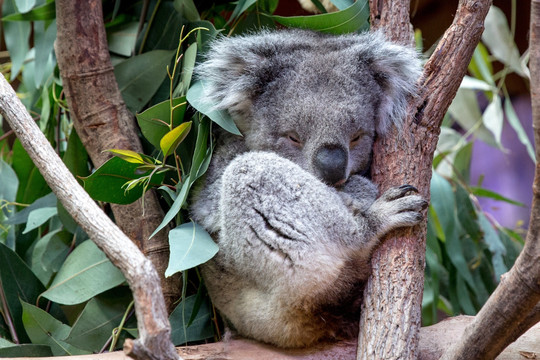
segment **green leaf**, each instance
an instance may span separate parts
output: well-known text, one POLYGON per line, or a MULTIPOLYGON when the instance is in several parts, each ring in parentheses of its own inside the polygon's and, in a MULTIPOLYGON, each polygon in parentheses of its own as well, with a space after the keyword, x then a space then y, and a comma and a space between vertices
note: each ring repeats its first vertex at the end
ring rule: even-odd
MULTIPOLYGON (((53 60, 54 42, 57 34, 56 19, 55 19, 46 27, 46 21, 41 21, 34 23, 35 49, 35 85, 37 89, 46 81, 49 75, 53 74, 55 61, 53 60)), ((49 100, 48 93, 45 88, 44 89, 46 100, 49 100)))
POLYGON ((56 18, 55 9, 55 3, 56 2, 52 1, 37 7, 28 12, 14 13, 3 17, 2 20, 7 22, 14 21, 20 21, 18 22, 27 21, 54 20, 56 18))
POLYGON ((4 347, 0 348, 0 358, 18 358, 25 357, 23 358, 44 357, 52 357, 53 355, 50 347, 46 345, 26 344, 19 345, 8 347, 4 347))
POLYGON ((296 16, 290 17, 274 16, 270 17, 282 25, 290 27, 295 27, 308 29, 335 34, 342 34, 355 32, 361 30, 367 30, 369 25, 368 23, 369 15, 369 8, 367 0, 358 0, 346 9, 336 12, 325 14, 306 16, 296 16))
POLYGON ((181 124, 173 129, 163 136, 160 142, 160 147, 163 153, 164 157, 171 155, 176 149, 181 142, 185 139, 191 129, 192 121, 190 121, 181 124))
POLYGON ((528 77, 528 72, 522 66, 518 49, 515 43, 507 22, 505 14, 498 8, 494 6, 491 6, 484 23, 485 27, 482 37, 482 41, 486 44, 495 58, 500 61, 521 76, 528 77))
POLYGON ((204 263, 212 258, 217 252, 219 248, 208 233, 199 225, 194 222, 182 224, 169 232, 169 236, 170 254, 168 267, 164 275, 168 277, 178 272, 184 271, 204 263))
POLYGON ((485 46, 480 42, 475 49, 473 56, 470 63, 468 67, 469 71, 477 78, 486 82, 494 88, 497 87, 493 78, 493 69, 490 56, 485 46))
POLYGON ((193 182, 195 181, 206 172, 212 155, 212 148, 209 148, 207 144, 209 136, 210 129, 210 125, 209 120, 205 118, 199 123, 195 148, 192 159, 192 163, 190 171, 190 178, 193 182))
POLYGON ((446 251, 452 263, 456 268, 460 276, 462 276, 473 289, 475 284, 467 262, 464 256, 464 252, 457 232, 458 228, 455 216, 455 201, 453 191, 449 182, 434 171, 431 183, 431 205, 434 209, 442 227, 445 233, 445 245, 446 251))
POLYGON ((21 342, 28 342, 28 338, 24 329, 22 322, 22 307, 19 299, 31 303, 36 303, 36 300, 40 293, 45 290, 44 286, 31 270, 15 252, 0 242, 0 289, 6 297, 7 304, 16 332, 21 342))
MULTIPOLYGON (((139 126, 143 135, 156 149, 160 149, 160 141, 166 133, 170 131, 168 125, 170 122, 170 100, 166 100, 149 108, 143 112, 136 115, 139 126)), ((174 110, 173 119, 173 127, 180 125, 183 121, 186 108, 187 105, 185 96, 173 99, 173 107, 179 106, 174 110), (185 105, 179 105, 183 103, 185 105)))
POLYGON ((234 21, 250 7, 255 4, 258 0, 238 0, 232 14, 227 23, 228 24, 234 21))
MULTIPOLYGON (((123 187, 128 182, 150 174, 149 170, 141 174, 138 169, 140 165, 127 162, 117 157, 114 157, 110 159, 88 177, 84 178, 84 188, 94 200, 120 204, 128 204, 133 202, 141 197, 143 193, 143 186, 138 186, 126 192, 123 187)), ((152 176, 150 186, 158 186, 164 181, 165 173, 157 173, 152 176)))
POLYGON ((33 344, 41 344, 50 346, 54 356, 70 355, 80 355, 89 353, 64 342, 63 340, 69 333, 70 327, 57 320, 51 315, 45 311, 31 304, 21 301, 23 309, 23 313, 22 317, 25 329, 33 344))
POLYGON ((140 153, 138 153, 130 150, 114 149, 107 150, 112 153, 116 156, 122 159, 127 162, 135 164, 143 164, 145 163, 140 153))
POLYGON ((91 240, 87 240, 74 249, 74 251, 67 258, 48 290, 43 293, 42 296, 52 301, 66 305, 72 305, 81 303, 88 300, 94 296, 121 284, 126 280, 121 272, 109 261, 105 255, 91 240))
POLYGON ((187 342, 198 341, 213 337, 213 333, 211 321, 212 314, 210 304, 206 298, 198 309, 195 306, 196 300, 196 294, 188 297, 178 305, 168 318, 171 325, 171 340, 175 346, 185 345, 187 342), (191 318, 196 310, 197 313, 190 325, 186 326, 191 318))
POLYGON ((187 100, 196 110, 205 115, 224 129, 229 132, 236 135, 241 135, 233 120, 227 112, 223 110, 214 110, 215 105, 208 102, 204 90, 204 82, 198 81, 192 85, 187 94, 187 100))
POLYGON ((79 177, 83 177, 88 176, 90 172, 88 164, 88 154, 77 133, 75 129, 73 128, 69 137, 67 148, 62 159, 66 166, 74 176, 79 177))
POLYGON ((88 302, 74 324, 67 338, 64 341, 81 349, 97 353, 107 342, 113 331, 120 323, 131 300, 131 296, 122 293, 121 296, 101 296, 93 298, 88 302))
POLYGON ((109 46, 109 50, 114 53, 127 57, 131 56, 136 44, 138 28, 139 26, 138 22, 132 21, 119 26, 115 26, 113 30, 108 28, 107 35, 107 42, 109 46))
POLYGON ((493 135, 482 123, 482 115, 474 91, 466 89, 459 89, 448 110, 454 120, 458 122, 464 129, 468 131, 472 129, 477 137, 484 142, 495 147, 500 146, 497 142, 493 135))
POLYGON ((167 225, 178 213, 181 209, 185 202, 190 188, 192 184, 188 175, 184 180, 177 196, 172 205, 164 217, 164 218, 158 227, 153 232, 150 237, 151 238, 167 225))
POLYGON ((187 49, 184 53, 182 60, 182 72, 180 81, 173 94, 173 97, 176 97, 180 95, 185 95, 190 86, 197 55, 197 42, 193 42, 187 49))
POLYGON ((57 229, 57 230, 48 233, 40 239, 36 243, 32 250, 31 263, 31 267, 33 272, 40 280, 44 284, 48 284, 53 276, 59 269, 69 253, 72 237, 70 233, 57 229))
POLYGON ((505 97, 504 107, 505 113, 507 117, 508 121, 516 133, 520 141, 526 148, 528 153, 532 160, 536 163, 536 157, 535 152, 532 146, 528 136, 523 127, 515 111, 511 101, 509 97, 505 97))
POLYGON ((343 10, 353 5, 354 1, 355 0, 331 0, 331 1, 339 10, 343 10))
MULTIPOLYGON (((3 21, 3 35, 10 58, 12 63, 10 81, 13 81, 17 76, 21 70, 29 49, 29 38, 31 30, 31 23, 27 22, 15 22, 3 21)), ((13 14, 17 12, 16 6, 14 0, 7 0, 3 2, 2 12, 4 16, 13 14)))
POLYGON ((28 214, 28 221, 24 230, 23 233, 24 235, 32 230, 37 228, 45 223, 53 217, 57 215, 57 207, 56 206, 52 207, 47 207, 34 210, 28 214))
POLYGON ((18 212, 9 218, 8 223, 11 224, 22 224, 27 222, 30 213, 37 209, 56 206, 57 202, 56 196, 52 193, 50 193, 38 199, 29 206, 18 212))
POLYGON ((35 6, 36 0, 15 0, 18 11, 22 13, 25 13, 29 11, 35 6))
POLYGON ((501 142, 501 138, 504 120, 503 111, 500 97, 498 95, 494 95, 492 100, 485 110, 483 114, 483 122, 486 127, 492 132, 497 143, 502 147, 501 142))
POLYGON ((155 50, 128 59, 115 66, 114 72, 121 92, 125 102, 129 109, 133 112, 137 112, 141 110, 145 104, 149 101, 160 86, 167 74, 166 69, 175 53, 174 51, 155 50))
POLYGON ((509 203, 518 206, 525 207, 526 205, 517 201, 510 199, 491 190, 479 187, 471 187, 472 193, 477 196, 480 197, 484 197, 493 199, 509 203))
POLYGON ((7 163, 0 159, 0 199, 5 200, 10 202, 14 202, 16 198, 19 182, 17 176, 15 172, 7 163))
POLYGON ((177 12, 184 18, 190 22, 192 22, 200 20, 199 14, 195 5, 192 0, 174 0, 174 7, 177 12))

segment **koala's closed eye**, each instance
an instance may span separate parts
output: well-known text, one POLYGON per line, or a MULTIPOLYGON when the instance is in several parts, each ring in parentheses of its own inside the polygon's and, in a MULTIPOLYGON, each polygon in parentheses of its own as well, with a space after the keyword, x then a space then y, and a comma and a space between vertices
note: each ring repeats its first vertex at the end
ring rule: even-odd
POLYGON ((300 137, 296 132, 289 132, 284 135, 284 136, 291 144, 298 147, 302 147, 303 146, 303 142, 300 137))
POLYGON ((361 131, 354 134, 350 141, 350 148, 352 148, 357 145, 365 134, 361 131))

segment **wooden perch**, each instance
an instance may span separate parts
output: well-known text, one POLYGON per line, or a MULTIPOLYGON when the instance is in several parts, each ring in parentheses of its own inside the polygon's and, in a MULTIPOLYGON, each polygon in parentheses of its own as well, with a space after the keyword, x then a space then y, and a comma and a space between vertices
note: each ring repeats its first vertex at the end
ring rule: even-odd
POLYGON ((122 271, 133 293, 140 338, 134 341, 125 342, 126 353, 136 359, 147 359, 166 360, 179 358, 170 339, 170 328, 167 311, 161 290, 159 277, 151 262, 146 258, 132 241, 127 237, 95 203, 79 184, 63 163, 18 98, 16 94, 4 77, 0 75, 0 113, 10 126, 54 193, 73 218, 116 266, 122 271))
MULTIPOLYGON (((433 156, 437 143, 442 119, 458 89, 483 30, 483 22, 491 4, 491 0, 461 0, 453 23, 443 36, 433 54, 424 67, 424 72, 419 84, 420 95, 411 101, 409 113, 402 130, 393 132, 384 137, 378 138, 374 146, 374 156, 372 168, 372 178, 378 185, 381 192, 392 186, 407 184, 414 185, 424 197, 429 199, 429 193, 433 156)), ((372 272, 365 289, 361 316, 358 359, 418 359, 418 334, 421 324, 421 308, 424 275, 426 223, 410 229, 396 231, 387 236, 372 257, 372 272)), ((409 15, 410 1, 371 0, 370 4, 371 20, 374 30, 382 28, 391 40, 411 45, 412 37, 409 15)))
MULTIPOLYGON (((321 345, 309 349, 291 350, 282 350, 246 339, 231 339, 226 341, 211 344, 182 347, 178 348, 178 352, 186 360, 204 360, 209 359, 232 360, 350 360, 355 360, 356 342, 345 342, 334 344, 321 345)), ((420 330, 419 354, 418 360, 438 360, 445 349, 457 342, 465 327, 474 319, 470 316, 461 316, 445 320, 435 325, 420 330)), ((540 325, 536 325, 528 331, 517 341, 511 345, 499 355, 498 360, 513 360, 536 359, 540 356, 540 344, 537 340, 540 336, 540 325)), ((37 360, 127 360, 126 354, 120 352, 92 355, 61 357, 33 358, 37 360)))

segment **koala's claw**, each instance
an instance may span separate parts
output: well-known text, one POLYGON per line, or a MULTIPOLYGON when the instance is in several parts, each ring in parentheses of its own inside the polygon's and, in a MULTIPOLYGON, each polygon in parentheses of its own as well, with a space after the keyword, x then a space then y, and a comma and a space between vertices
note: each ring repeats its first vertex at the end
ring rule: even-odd
POLYGON ((408 226, 413 226, 419 223, 424 217, 422 212, 427 208, 428 202, 420 196, 415 194, 410 194, 411 192, 415 193, 419 192, 416 188, 410 185, 402 185, 402 186, 391 188, 384 192, 382 196, 373 203, 369 210, 370 214, 372 214, 378 219, 377 224, 377 233, 382 234, 399 227, 408 226))

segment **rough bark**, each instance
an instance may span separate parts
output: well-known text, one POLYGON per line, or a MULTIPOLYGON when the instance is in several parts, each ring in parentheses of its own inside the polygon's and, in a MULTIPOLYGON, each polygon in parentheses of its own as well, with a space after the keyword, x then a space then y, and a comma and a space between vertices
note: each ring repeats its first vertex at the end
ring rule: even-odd
POLYGON ((530 224, 524 248, 510 271, 503 276, 499 285, 470 325, 466 328, 461 340, 444 354, 443 359, 466 359, 475 358, 492 359, 538 319, 538 310, 540 298, 540 169, 538 163, 540 159, 540 0, 531 0, 530 38, 530 53, 531 97, 534 134, 535 138, 537 166, 533 183, 533 196, 531 208, 530 224))
MULTIPOLYGON (((461 0, 452 26, 446 31, 433 54, 424 67, 424 73, 419 83, 420 95, 411 101, 409 113, 401 132, 394 131, 383 138, 378 138, 374 146, 374 156, 372 168, 372 177, 379 186, 381 192, 392 186, 404 184, 415 185, 421 194, 429 200, 429 188, 432 162, 443 117, 458 89, 483 30, 483 21, 491 4, 491 0, 461 0)), ((425 241, 426 223, 413 228, 394 232, 385 237, 382 244, 375 252, 372 259, 372 274, 366 286, 360 324, 358 359, 418 359, 418 336, 421 324, 421 303, 422 299, 425 255, 425 241)), ((372 19, 375 29, 380 28, 390 32, 392 38, 403 43, 410 42, 410 25, 408 21, 409 1, 401 1, 398 7, 394 1, 381 0, 371 2, 372 19)))
POLYGON ((129 238, 118 228, 81 187, 57 155, 26 110, 7 81, 1 75, 0 80, 0 113, 8 122, 28 154, 60 201, 73 218, 108 257, 123 273, 134 295, 135 307, 139 330, 139 340, 126 342, 128 350, 133 349, 131 356, 138 359, 170 360, 179 358, 170 339, 170 327, 165 303, 162 296, 158 274, 152 264, 129 238))
MULTIPOLYGON (((235 338, 224 342, 186 347, 182 347, 177 349, 182 357, 186 360, 218 359, 223 360, 334 360, 351 360, 355 359, 356 342, 343 342, 335 344, 320 345, 314 348, 298 350, 282 350, 249 340, 235 338)), ((460 316, 445 320, 435 325, 420 330, 419 356, 418 360, 438 360, 445 349, 457 342, 465 327, 472 322, 473 317, 467 316, 460 316)), ((528 331, 514 343, 507 348, 498 356, 497 360, 514 360, 537 359, 540 355, 540 325, 536 325, 528 331)), ((35 360, 124 360, 128 358, 121 352, 69 357, 37 358, 35 360)))
MULTIPOLYGON (((66 97, 76 130, 94 165, 99 168, 111 155, 104 150, 116 148, 142 152, 142 146, 137 134, 137 130, 133 115, 127 110, 117 85, 110 59, 103 20, 101 0, 57 0, 56 11, 58 32, 55 49, 66 97)), ((111 205, 116 222, 126 235, 136 243, 155 266, 160 276, 166 301, 169 308, 180 296, 181 285, 179 275, 169 278, 164 278, 164 273, 168 263, 168 252, 167 230, 163 230, 151 239, 148 238, 161 222, 164 216, 155 192, 147 192, 144 201, 144 215, 141 200, 129 205, 111 205)))

